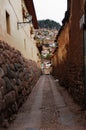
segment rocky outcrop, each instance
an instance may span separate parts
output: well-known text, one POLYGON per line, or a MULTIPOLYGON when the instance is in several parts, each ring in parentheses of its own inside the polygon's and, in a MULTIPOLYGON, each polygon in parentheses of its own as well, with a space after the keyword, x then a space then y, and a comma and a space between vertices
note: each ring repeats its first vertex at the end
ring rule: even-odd
POLYGON ((5 127, 9 126, 8 125, 8 121, 12 120, 12 115, 17 112, 19 108, 26 99, 39 77, 41 73, 40 69, 37 66, 35 62, 31 60, 27 60, 22 56, 20 52, 11 47, 7 44, 1 41, 0 42, 0 123, 5 127))

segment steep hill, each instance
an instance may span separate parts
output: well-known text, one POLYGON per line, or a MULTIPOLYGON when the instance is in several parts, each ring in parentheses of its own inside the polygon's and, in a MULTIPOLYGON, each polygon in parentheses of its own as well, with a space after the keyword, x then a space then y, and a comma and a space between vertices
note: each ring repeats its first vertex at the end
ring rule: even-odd
POLYGON ((60 24, 52 20, 47 19, 45 20, 39 20, 38 22, 39 28, 43 28, 52 29, 56 28, 55 29, 59 30, 61 26, 60 24))

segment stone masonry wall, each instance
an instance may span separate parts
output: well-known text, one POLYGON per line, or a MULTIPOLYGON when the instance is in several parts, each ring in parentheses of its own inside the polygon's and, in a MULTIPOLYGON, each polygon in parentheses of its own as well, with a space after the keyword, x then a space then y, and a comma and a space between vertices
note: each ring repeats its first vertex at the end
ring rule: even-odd
POLYGON ((18 110, 22 104, 26 99, 27 97, 30 93, 33 87, 37 81, 41 73, 40 69, 37 66, 35 62, 31 60, 27 60, 24 58, 23 57, 20 52, 9 46, 5 43, 1 41, 0 42, 0 125, 1 123, 4 127, 8 127, 8 121, 9 123, 12 119, 12 116, 13 114, 18 112, 18 110))
POLYGON ((65 24, 67 25, 63 25, 65 26, 63 27, 61 32, 58 38, 58 42, 56 43, 58 43, 58 47, 57 51, 54 55, 54 57, 57 57, 57 64, 55 63, 56 61, 54 59, 56 58, 53 58, 53 64, 54 64, 53 73, 54 76, 59 79, 61 85, 65 85, 67 82, 66 83, 67 79, 67 67, 68 69, 67 65, 68 61, 67 63, 67 57, 69 42, 69 30, 68 32, 69 28, 68 24, 65 24))
POLYGON ((83 55, 83 28, 80 27, 80 19, 82 18, 84 11, 84 3, 83 1, 85 0, 77 0, 73 2, 72 3, 71 18, 71 22, 69 36, 70 41, 69 43, 68 60, 68 67, 69 65, 68 74, 68 79, 69 91, 72 95, 75 100, 80 104, 83 104, 84 98, 84 75, 83 62, 84 64, 83 55), (76 6, 77 4, 77 8, 76 6))
MULTIPOLYGON (((83 0, 77 0, 72 2, 72 0, 71 1, 71 9, 70 16, 71 16, 68 23, 69 25, 69 43, 67 49, 67 54, 66 56, 60 63, 58 62, 57 66, 54 69, 54 73, 52 74, 56 76, 56 78, 59 78, 60 84, 66 88, 67 88, 70 94, 71 94, 75 101, 82 105, 84 101, 84 77, 83 60, 83 28, 80 28, 80 20, 84 12, 84 2, 81 1, 83 0)), ((60 34, 57 41, 59 44, 66 44, 68 42, 64 40, 65 37, 65 32, 66 34, 65 29, 64 27, 60 34), (59 40, 59 39, 63 40, 62 42, 58 42, 59 40), (62 38, 62 33, 64 34, 63 36, 64 38, 62 38)), ((59 51, 57 49, 57 57, 58 61, 59 61, 59 57, 58 57, 60 54, 58 56, 59 51)), ((60 51, 62 48, 62 46, 60 45, 60 51)), ((61 55, 64 55, 64 53, 63 51, 61 55)))

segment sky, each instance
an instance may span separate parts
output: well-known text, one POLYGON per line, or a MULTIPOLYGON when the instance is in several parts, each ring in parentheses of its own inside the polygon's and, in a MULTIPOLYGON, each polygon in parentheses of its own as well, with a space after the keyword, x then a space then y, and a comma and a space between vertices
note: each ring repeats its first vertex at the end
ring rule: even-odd
POLYGON ((61 25, 62 23, 62 19, 64 18, 64 14, 67 9, 67 0, 33 0, 35 8, 36 14, 38 20, 49 19, 53 20, 60 23, 61 25))

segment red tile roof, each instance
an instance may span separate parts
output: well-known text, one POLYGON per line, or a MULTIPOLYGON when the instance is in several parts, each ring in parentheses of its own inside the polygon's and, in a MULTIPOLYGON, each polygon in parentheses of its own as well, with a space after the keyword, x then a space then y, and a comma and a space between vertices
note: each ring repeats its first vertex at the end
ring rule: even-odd
POLYGON ((28 11, 30 14, 31 16, 32 14, 32 22, 34 26, 35 29, 38 29, 38 24, 35 10, 33 0, 24 0, 28 11))

